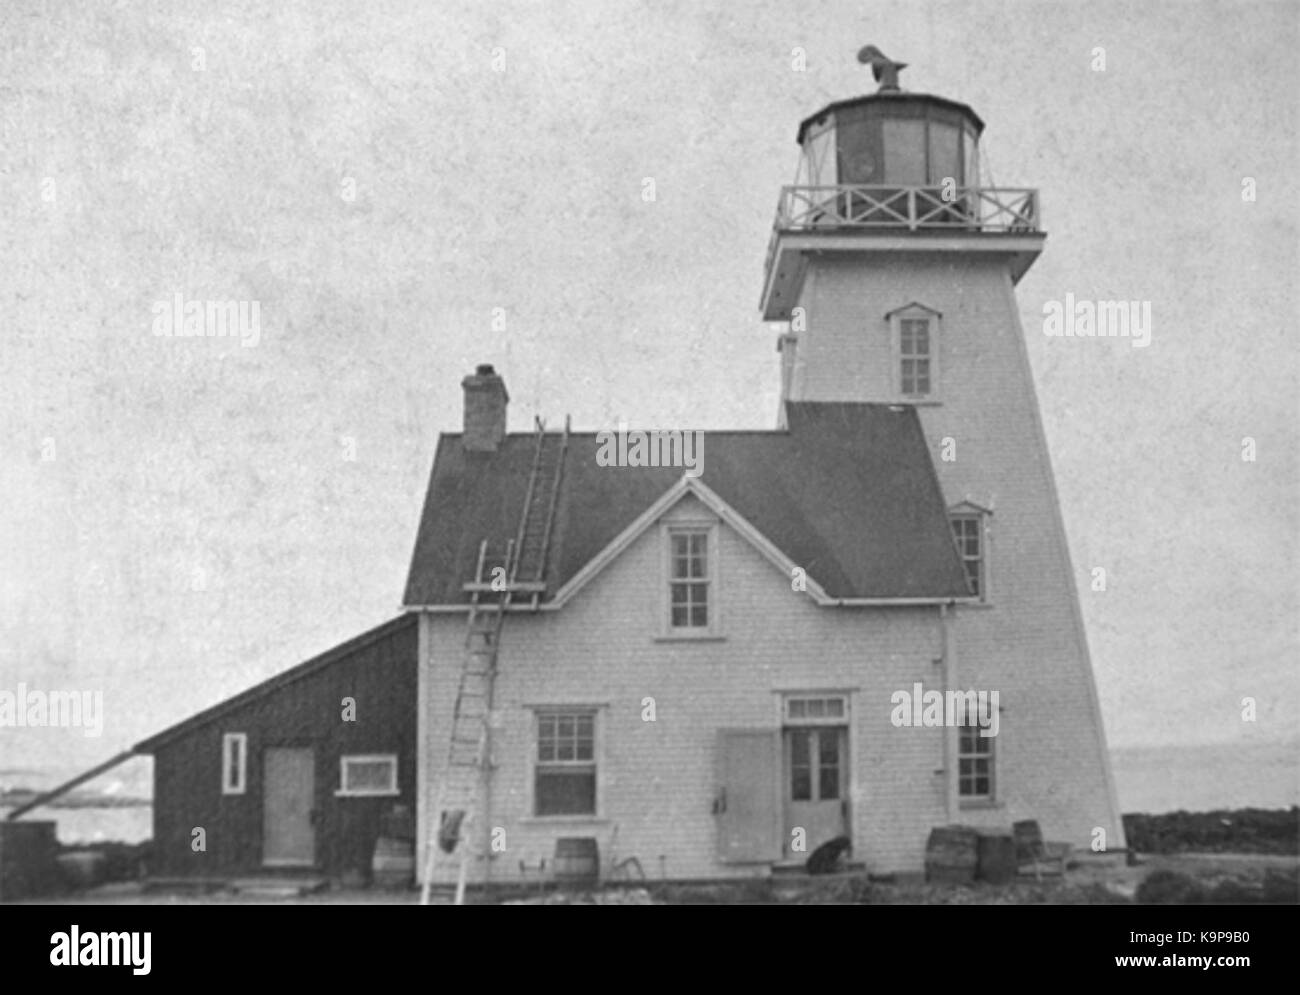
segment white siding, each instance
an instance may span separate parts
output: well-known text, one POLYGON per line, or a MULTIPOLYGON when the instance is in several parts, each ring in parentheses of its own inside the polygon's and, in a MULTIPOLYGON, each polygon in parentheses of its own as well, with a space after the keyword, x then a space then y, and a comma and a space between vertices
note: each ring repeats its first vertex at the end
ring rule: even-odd
POLYGON ((989 575, 991 607, 959 609, 954 627, 957 664, 954 686, 999 689, 1003 712, 998 749, 999 808, 959 812, 962 822, 1003 825, 1015 818, 1037 817, 1047 837, 1089 846, 1095 826, 1104 828, 1110 849, 1125 845, 1074 579, 1011 280, 1005 265, 987 256, 954 257, 918 253, 885 257, 823 257, 813 262, 816 278, 808 292, 808 328, 797 346, 804 363, 803 391, 795 400, 898 401, 886 312, 916 300, 943 313, 939 361, 941 403, 918 408, 948 505, 967 499, 992 509, 989 575), (956 442, 955 461, 940 458, 945 437, 956 442))
MULTIPOLYGON (((917 682, 936 683, 942 644, 938 608, 852 609, 819 608, 736 533, 720 525, 719 584, 723 639, 697 642, 660 640, 661 531, 652 527, 560 612, 510 617, 503 641, 496 698, 503 720, 496 741, 491 823, 506 831, 506 851, 493 861, 493 879, 517 878, 519 861, 551 860, 557 836, 596 836, 605 856, 616 827, 619 857, 638 856, 649 875, 689 878, 767 873, 767 866, 727 865, 717 859, 715 816, 717 735, 722 728, 780 728, 780 690, 853 689, 850 769, 855 856, 874 870, 920 868, 928 829, 946 821, 942 729, 894 729, 890 724, 890 695, 917 682), (532 744, 531 704, 600 703, 599 818, 538 821, 529 817, 532 744), (645 698, 654 698, 658 721, 641 721, 645 698)), ((427 687, 424 724, 431 744, 421 786, 431 793, 445 761, 445 741, 463 638, 463 616, 426 616, 422 627, 421 676, 427 687)), ((709 513, 692 497, 676 507, 691 517, 709 513)), ((443 864, 437 877, 447 880, 452 870, 443 864)))

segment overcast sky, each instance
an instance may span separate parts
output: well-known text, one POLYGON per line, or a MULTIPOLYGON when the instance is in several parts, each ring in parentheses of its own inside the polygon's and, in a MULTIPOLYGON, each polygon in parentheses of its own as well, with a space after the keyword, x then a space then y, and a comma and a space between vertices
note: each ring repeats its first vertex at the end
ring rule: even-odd
POLYGON ((0 246, 0 687, 102 689, 107 716, 102 738, 0 728, 0 767, 89 764, 396 613, 438 432, 460 428, 460 378, 478 362, 494 362, 510 385, 512 430, 528 430, 535 412, 589 431, 613 425, 773 428, 778 392, 776 332, 756 311, 778 187, 794 178, 797 122, 827 102, 876 89, 854 54, 867 41, 908 64, 902 85, 970 103, 987 123, 983 147, 996 184, 1040 188, 1048 245, 1017 289, 1112 745, 1281 739, 1297 734, 1297 128, 1297 5, 1288 3, 654 3, 265 3, 49 4, 9 0, 0 7, 4 215, 0 246), (1151 301, 1153 341, 1050 339, 1042 334, 1042 304, 1065 296, 1151 301), (260 301, 261 342, 154 337, 152 305, 174 296, 260 301), (1240 699, 1258 698, 1258 722, 1240 721, 1240 699), (1105 594, 1084 583, 1096 565, 1109 572, 1105 594), (1243 437, 1256 440, 1255 462, 1241 459, 1243 437))

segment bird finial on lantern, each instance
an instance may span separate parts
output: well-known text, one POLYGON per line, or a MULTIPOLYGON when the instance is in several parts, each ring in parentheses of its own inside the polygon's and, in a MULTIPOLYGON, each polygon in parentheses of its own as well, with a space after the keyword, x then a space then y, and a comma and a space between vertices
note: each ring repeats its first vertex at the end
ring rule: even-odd
POLYGON ((879 92, 899 91, 898 72, 907 67, 907 63, 895 62, 883 54, 876 46, 868 44, 859 51, 857 58, 860 63, 871 66, 875 80, 880 83, 879 92))

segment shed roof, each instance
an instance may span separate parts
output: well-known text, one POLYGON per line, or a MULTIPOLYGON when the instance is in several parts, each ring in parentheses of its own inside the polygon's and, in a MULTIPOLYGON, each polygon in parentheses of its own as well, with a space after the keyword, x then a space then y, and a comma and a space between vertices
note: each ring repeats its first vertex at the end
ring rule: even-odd
POLYGON ((134 752, 149 754, 179 738, 251 702, 269 695, 276 691, 349 657, 370 645, 415 624, 415 615, 403 614, 234 696, 224 700, 140 742, 133 747, 134 752))

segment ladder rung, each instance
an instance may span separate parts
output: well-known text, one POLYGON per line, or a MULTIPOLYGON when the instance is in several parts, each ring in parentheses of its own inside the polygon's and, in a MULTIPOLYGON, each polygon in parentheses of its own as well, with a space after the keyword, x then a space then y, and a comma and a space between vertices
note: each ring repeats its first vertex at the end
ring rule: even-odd
POLYGON ((522 582, 518 581, 494 588, 491 582, 468 581, 462 584, 462 590, 469 592, 490 592, 499 594, 519 592, 531 593, 535 591, 540 592, 545 590, 545 586, 534 582, 522 582))

